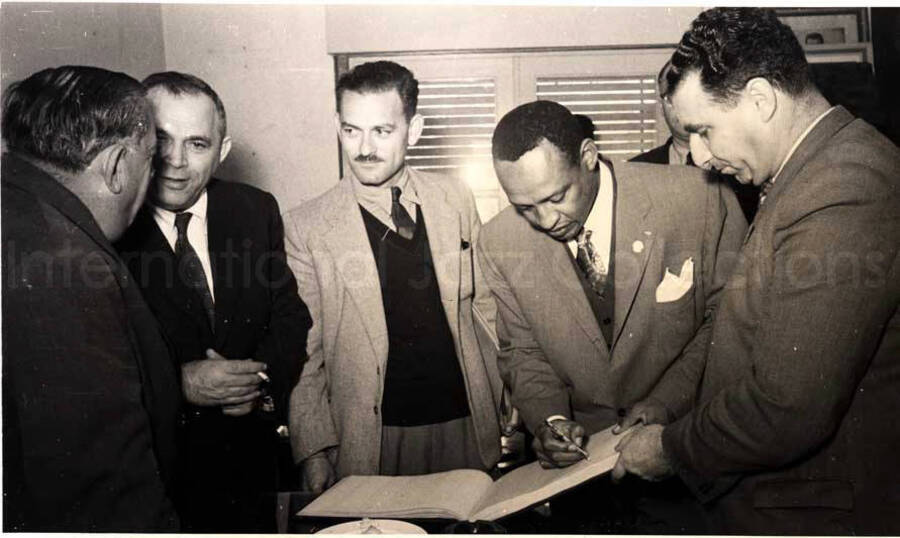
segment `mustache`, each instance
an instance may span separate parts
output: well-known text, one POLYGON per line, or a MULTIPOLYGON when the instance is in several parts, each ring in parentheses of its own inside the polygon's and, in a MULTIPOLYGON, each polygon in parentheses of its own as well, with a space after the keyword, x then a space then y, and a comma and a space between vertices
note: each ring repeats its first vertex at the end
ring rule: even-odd
POLYGON ((373 154, 369 155, 359 155, 354 158, 354 161, 364 163, 371 163, 384 162, 377 155, 373 154))

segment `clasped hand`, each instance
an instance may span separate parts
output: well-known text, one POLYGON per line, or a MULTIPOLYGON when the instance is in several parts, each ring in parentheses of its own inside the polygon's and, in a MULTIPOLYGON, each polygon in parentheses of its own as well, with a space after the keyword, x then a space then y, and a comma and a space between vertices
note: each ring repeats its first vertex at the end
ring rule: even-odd
POLYGON ((182 385, 185 398, 189 403, 200 406, 221 406, 224 414, 232 416, 246 415, 251 412, 260 393, 259 386, 263 378, 257 374, 265 370, 267 364, 249 359, 241 360, 227 360, 212 349, 207 349, 207 359, 188 362, 182 365, 182 385))

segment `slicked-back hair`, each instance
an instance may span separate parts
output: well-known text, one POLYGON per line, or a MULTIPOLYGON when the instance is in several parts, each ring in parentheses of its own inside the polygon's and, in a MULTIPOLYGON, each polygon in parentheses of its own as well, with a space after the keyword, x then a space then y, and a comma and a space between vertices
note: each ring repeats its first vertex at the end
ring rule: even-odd
POLYGON ((379 93, 394 90, 398 92, 403 106, 405 119, 409 122, 416 113, 418 100, 418 82, 410 71, 402 65, 389 61, 378 61, 360 64, 339 78, 336 88, 336 99, 338 111, 340 113, 341 97, 344 91, 351 91, 362 94, 371 93, 379 93))
POLYGON ((515 162, 523 155, 538 146, 545 139, 561 150, 571 164, 576 165, 580 162, 581 144, 586 137, 581 123, 567 108, 553 101, 539 100, 518 106, 506 114, 496 126, 492 139, 492 155, 495 160, 515 162))
POLYGON ((100 152, 114 143, 134 137, 143 138, 150 124, 151 111, 144 87, 136 80, 125 74, 87 66, 63 66, 42 70, 9 86, 3 97, 2 112, 2 135, 9 150, 19 152, 69 172, 76 173, 83 171, 100 152))
POLYGON ((672 67, 667 75, 668 96, 672 94, 687 73, 698 71, 703 89, 717 102, 724 104, 734 104, 739 93, 752 78, 759 77, 767 79, 772 85, 793 97, 800 97, 813 88, 804 51, 790 27, 781 22, 771 9, 727 7, 710 9, 703 12, 693 21, 690 28, 683 36, 671 59, 672 67))
POLYGON ((218 94, 203 80, 193 75, 174 71, 168 71, 151 74, 141 82, 149 90, 157 87, 161 87, 174 96, 187 95, 205 95, 211 99, 214 105, 218 119, 218 128, 220 139, 224 139, 227 132, 227 119, 224 106, 218 94))

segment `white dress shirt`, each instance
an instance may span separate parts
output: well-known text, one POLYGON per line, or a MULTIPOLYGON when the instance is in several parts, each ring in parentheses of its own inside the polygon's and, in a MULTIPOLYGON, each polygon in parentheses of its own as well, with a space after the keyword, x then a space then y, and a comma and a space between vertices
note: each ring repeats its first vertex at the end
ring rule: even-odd
MULTIPOLYGON (((584 228, 592 231, 591 242, 604 267, 608 271, 611 254, 614 192, 613 184, 614 180, 610 168, 602 162, 599 167, 599 189, 593 205, 584 224, 584 228)), ((577 237, 567 243, 572 255, 577 257, 577 237)))
MULTIPOLYGON (((206 277, 211 297, 215 301, 214 289, 208 241, 207 216, 208 197, 205 190, 195 203, 184 211, 192 214, 186 233, 188 241, 196 252, 206 277)), ((151 204, 154 219, 173 251, 177 240, 177 229, 175 225, 176 213, 151 204)))
MULTIPOLYGON (((362 184, 351 171, 348 178, 352 183, 354 193, 358 203, 395 233, 396 227, 391 218, 392 193, 390 188, 383 186, 373 186, 362 184)), ((417 194, 415 186, 407 167, 405 165, 395 186, 401 188, 400 203, 415 223, 416 221, 416 205, 420 203, 417 194)))

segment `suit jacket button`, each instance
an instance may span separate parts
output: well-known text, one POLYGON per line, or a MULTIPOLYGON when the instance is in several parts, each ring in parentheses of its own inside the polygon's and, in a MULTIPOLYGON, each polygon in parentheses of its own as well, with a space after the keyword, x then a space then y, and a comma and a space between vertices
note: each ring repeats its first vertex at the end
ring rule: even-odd
POLYGON ((605 325, 609 325, 611 322, 611 318, 607 317, 603 319, 602 322, 605 325))

